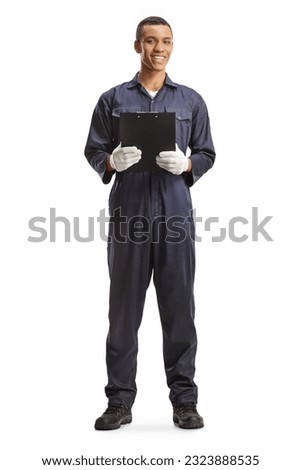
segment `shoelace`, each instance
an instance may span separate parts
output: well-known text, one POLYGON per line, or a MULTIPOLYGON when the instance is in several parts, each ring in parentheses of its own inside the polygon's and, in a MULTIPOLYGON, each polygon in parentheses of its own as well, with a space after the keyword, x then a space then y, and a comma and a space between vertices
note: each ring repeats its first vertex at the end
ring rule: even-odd
POLYGON ((182 413, 187 412, 196 412, 196 405, 192 403, 190 404, 186 404, 180 405, 174 409, 176 410, 175 411, 182 413))
POLYGON ((105 414, 117 414, 121 412, 124 407, 123 405, 111 405, 106 409, 105 414))

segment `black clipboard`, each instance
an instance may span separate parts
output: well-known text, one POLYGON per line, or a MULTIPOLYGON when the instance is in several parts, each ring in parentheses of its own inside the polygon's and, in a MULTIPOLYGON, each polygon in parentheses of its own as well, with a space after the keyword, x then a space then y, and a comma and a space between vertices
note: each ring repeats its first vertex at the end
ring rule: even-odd
POLYGON ((156 164, 156 156, 162 151, 175 150, 176 133, 175 116, 175 112, 141 112, 129 113, 120 113, 120 132, 121 146, 135 146, 142 151, 142 159, 136 164, 131 166, 127 171, 165 171, 156 164))

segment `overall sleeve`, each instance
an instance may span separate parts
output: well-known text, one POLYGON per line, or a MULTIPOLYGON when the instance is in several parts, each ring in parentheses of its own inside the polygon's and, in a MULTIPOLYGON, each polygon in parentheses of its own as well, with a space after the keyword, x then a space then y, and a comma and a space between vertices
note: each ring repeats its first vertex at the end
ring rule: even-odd
POLYGON ((212 139, 210 127, 210 123, 207 108, 205 102, 201 99, 193 111, 191 135, 189 146, 191 150, 192 172, 186 175, 188 186, 192 186, 197 180, 213 166, 215 159, 215 151, 212 139))
POLYGON ((113 151, 116 146, 114 144, 111 107, 108 99, 104 96, 101 96, 94 110, 92 117, 90 128, 84 153, 88 161, 92 167, 100 176, 104 184, 106 184, 110 182, 114 172, 106 172, 106 159, 113 151))

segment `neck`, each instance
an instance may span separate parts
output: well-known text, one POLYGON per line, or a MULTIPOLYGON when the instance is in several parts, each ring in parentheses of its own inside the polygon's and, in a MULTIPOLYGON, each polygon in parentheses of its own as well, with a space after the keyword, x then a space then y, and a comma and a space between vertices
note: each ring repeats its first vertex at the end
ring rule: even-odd
POLYGON ((150 71, 140 70, 139 75, 139 80, 142 86, 148 90, 153 91, 157 91, 163 86, 165 79, 166 75, 165 70, 163 71, 157 72, 150 71))

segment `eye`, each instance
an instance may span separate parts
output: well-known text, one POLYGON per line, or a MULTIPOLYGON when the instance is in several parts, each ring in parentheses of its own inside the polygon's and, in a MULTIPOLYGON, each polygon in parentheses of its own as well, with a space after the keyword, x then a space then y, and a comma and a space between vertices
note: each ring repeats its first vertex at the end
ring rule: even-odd
POLYGON ((150 38, 146 40, 146 43, 149 44, 155 44, 155 40, 151 38, 150 38))
POLYGON ((169 45, 173 44, 172 43, 172 41, 170 40, 164 40, 164 44, 169 45))

